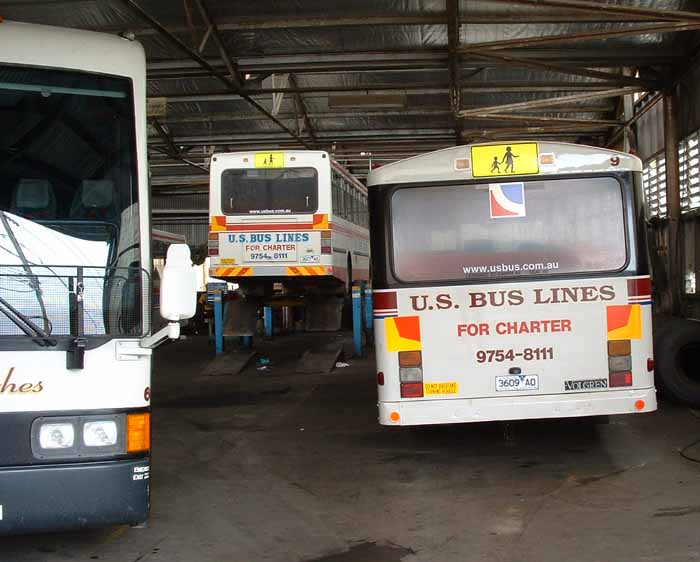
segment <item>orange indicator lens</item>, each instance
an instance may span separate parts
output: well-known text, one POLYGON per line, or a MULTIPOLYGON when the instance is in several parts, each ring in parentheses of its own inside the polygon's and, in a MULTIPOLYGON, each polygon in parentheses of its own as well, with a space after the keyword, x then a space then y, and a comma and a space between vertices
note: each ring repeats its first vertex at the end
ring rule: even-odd
POLYGON ((127 415, 127 452, 131 453, 138 452, 144 452, 150 450, 150 413, 135 413, 127 415))
POLYGON ((414 367, 421 366, 422 362, 422 358, 421 351, 404 351, 398 353, 399 359, 399 366, 404 367, 414 367))
POLYGON ((613 340, 608 342, 608 356, 618 356, 631 355, 631 340, 613 340))

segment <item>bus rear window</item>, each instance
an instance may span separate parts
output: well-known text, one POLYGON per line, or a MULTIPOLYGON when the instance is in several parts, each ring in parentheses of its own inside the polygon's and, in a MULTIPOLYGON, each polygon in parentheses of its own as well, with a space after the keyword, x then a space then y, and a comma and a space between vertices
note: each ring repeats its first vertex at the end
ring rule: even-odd
POLYGON ((618 271, 626 265, 627 253, 621 185, 612 177, 544 180, 411 188, 403 188, 394 192, 391 203, 394 272, 398 279, 407 282, 513 278, 531 276, 618 271))
POLYGON ((271 214, 301 214, 316 212, 318 205, 318 176, 315 168, 284 168, 282 169, 231 169, 223 171, 221 179, 222 209, 223 213, 229 215, 252 214, 256 215, 271 214))

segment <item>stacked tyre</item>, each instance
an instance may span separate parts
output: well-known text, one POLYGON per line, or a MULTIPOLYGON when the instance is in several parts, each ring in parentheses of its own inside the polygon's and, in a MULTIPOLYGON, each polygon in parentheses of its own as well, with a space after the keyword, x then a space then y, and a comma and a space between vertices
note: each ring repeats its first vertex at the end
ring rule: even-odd
POLYGON ((700 407, 700 322, 679 318, 668 318, 660 317, 655 319, 654 330, 655 372, 656 384, 665 395, 674 400, 696 407, 700 407))

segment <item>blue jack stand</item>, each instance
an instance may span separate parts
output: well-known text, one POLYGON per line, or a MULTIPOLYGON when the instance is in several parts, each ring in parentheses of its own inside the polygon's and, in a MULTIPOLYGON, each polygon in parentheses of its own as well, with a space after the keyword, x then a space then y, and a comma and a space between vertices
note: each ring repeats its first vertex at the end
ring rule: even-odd
POLYGON ((363 333, 362 326, 363 322, 362 317, 362 287, 359 285, 352 285, 352 301, 353 323, 353 341, 355 354, 359 357, 361 357, 363 353, 363 333))
POLYGON ((359 357, 364 356, 364 347, 365 343, 371 341, 371 336, 373 325, 373 314, 372 291, 363 280, 352 286, 353 333, 354 353, 359 357))
POLYGON ((273 336, 273 308, 267 305, 264 309, 264 328, 266 337, 271 339, 273 336))
POLYGON ((208 285, 208 300, 210 297, 214 307, 214 321, 215 351, 216 355, 222 354, 224 350, 224 342, 223 329, 224 315, 223 296, 225 289, 223 291, 218 284, 213 283, 208 285))

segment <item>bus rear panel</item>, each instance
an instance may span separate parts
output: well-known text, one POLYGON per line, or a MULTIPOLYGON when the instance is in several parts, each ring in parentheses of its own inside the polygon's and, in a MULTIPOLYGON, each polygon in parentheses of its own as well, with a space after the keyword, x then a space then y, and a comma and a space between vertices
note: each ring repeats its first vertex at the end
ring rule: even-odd
POLYGON ((370 208, 374 281, 374 309, 380 424, 411 425, 521 419, 588 416, 655 411, 656 405, 653 372, 651 287, 646 260, 639 193, 640 165, 636 158, 605 150, 555 143, 516 143, 453 148, 390 165, 370 176, 370 208), (484 165, 482 154, 486 154, 491 167, 484 165))
POLYGON ((363 190, 365 199, 356 205, 358 212, 362 205, 366 221, 366 189, 334 163, 326 152, 318 151, 271 152, 219 154, 212 156, 211 181, 209 253, 211 262, 210 275, 237 282, 243 287, 280 282, 291 288, 314 285, 341 290, 354 269, 355 278, 367 278, 369 265, 367 224, 360 225, 358 221, 349 221, 340 216, 338 206, 339 200, 332 188, 342 172, 345 185, 352 185, 353 189, 347 189, 348 194, 359 195, 363 190))

